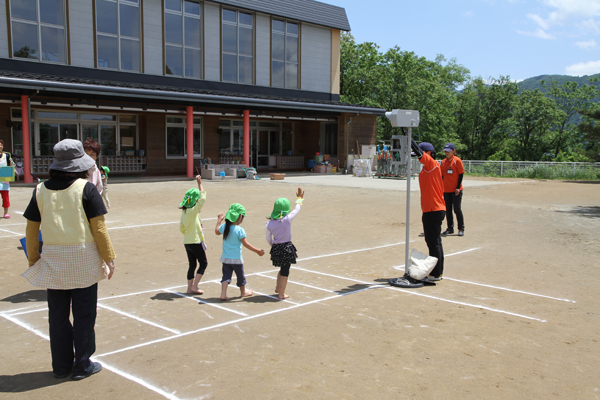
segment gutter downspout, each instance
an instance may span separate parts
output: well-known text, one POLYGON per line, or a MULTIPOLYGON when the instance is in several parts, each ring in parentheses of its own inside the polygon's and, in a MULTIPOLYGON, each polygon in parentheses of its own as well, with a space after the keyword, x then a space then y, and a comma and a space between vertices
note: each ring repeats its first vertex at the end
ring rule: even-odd
POLYGON ((32 152, 30 146, 31 141, 30 122, 30 116, 31 114, 29 97, 33 97, 39 93, 37 90, 33 95, 21 95, 21 100, 22 133, 23 147, 23 163, 24 183, 33 183, 33 178, 31 173, 32 161, 32 152))
POLYGON ((352 118, 359 115, 360 114, 355 114, 351 116, 350 116, 349 120, 346 124, 346 171, 349 172, 348 157, 349 159, 349 126, 352 121, 352 118))

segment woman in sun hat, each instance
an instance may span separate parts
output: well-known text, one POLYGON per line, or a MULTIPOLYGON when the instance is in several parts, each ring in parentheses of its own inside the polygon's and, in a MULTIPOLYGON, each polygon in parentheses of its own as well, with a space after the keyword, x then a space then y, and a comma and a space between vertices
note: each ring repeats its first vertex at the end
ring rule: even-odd
POLYGON ((59 379, 72 375, 73 380, 85 379, 103 369, 100 363, 91 361, 90 357, 95 351, 95 336, 94 327, 96 317, 98 282, 106 277, 111 278, 114 272, 115 255, 104 218, 107 212, 102 199, 96 187, 88 181, 88 172, 94 165, 94 160, 86 154, 80 141, 66 138, 54 146, 54 160, 49 169, 50 179, 37 185, 24 215, 27 220, 26 241, 29 258, 29 269, 22 274, 32 285, 47 289, 50 342, 53 375, 59 379), (39 252, 38 232, 40 228, 44 241, 43 253, 39 252), (73 325, 69 319, 71 311, 73 316, 73 325))
POLYGON ((246 280, 244 272, 244 262, 242 256, 242 245, 262 257, 266 252, 253 246, 247 241, 245 230, 239 226, 243 221, 246 214, 245 209, 240 203, 234 203, 230 207, 226 215, 219 213, 215 229, 215 235, 223 235, 223 251, 220 260, 223 265, 222 270, 223 274, 221 282, 222 285, 221 300, 228 300, 227 293, 228 286, 231 281, 233 272, 235 272, 237 279, 237 285, 240 289, 241 297, 251 296, 254 292, 250 289, 246 288, 246 280))
POLYGON ((273 210, 266 225, 267 230, 266 235, 267 242, 271 245, 270 255, 274 267, 281 267, 277 277, 277 282, 275 292, 278 293, 278 298, 282 300, 289 297, 285 292, 291 264, 295 264, 297 256, 296 249, 291 240, 291 225, 292 221, 300 211, 304 196, 304 191, 299 187, 296 194, 296 206, 292 212, 290 202, 287 198, 280 198, 276 200, 273 210))

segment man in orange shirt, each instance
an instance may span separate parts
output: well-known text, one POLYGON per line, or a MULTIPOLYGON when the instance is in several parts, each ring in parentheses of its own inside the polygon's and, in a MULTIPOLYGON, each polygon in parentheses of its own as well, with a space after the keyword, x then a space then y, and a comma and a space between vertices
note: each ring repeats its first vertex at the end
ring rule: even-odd
POLYGON ((438 281, 442 279, 444 264, 444 256, 441 235, 441 229, 446 213, 446 208, 443 195, 444 190, 441 170, 439 165, 435 158, 435 148, 429 143, 425 142, 418 144, 413 139, 411 146, 413 151, 423 165, 422 170, 419 175, 419 183, 421 195, 422 220, 425 238, 429 251, 429 255, 438 258, 437 263, 427 279, 429 281, 438 281))
POLYGON ((444 187, 444 197, 446 209, 447 229, 442 234, 454 234, 453 208, 456 215, 458 228, 458 236, 464 236, 464 220, 461 206, 463 190, 462 184, 464 169, 462 161, 455 154, 455 146, 451 143, 447 143, 443 149, 446 157, 441 163, 441 168, 444 187))

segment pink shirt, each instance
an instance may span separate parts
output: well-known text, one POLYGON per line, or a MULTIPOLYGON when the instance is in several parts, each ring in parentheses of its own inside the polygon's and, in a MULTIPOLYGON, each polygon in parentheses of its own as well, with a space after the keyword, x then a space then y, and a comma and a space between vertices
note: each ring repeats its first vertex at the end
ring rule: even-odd
POLYGON ((91 170, 90 173, 89 178, 89 182, 90 182, 95 185, 100 195, 103 191, 103 186, 100 172, 96 165, 94 165, 91 170))
POLYGON ((291 242, 291 222, 299 212, 301 208, 301 204, 296 204, 294 210, 282 218, 280 219, 273 219, 269 220, 266 224, 267 231, 266 232, 266 240, 270 245, 291 242))

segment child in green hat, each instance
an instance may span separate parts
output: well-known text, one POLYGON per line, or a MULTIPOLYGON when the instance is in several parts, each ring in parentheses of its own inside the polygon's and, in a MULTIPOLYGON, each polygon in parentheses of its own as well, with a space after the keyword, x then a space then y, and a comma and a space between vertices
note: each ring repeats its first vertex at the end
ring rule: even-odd
POLYGON ((186 193, 183 200, 180 204, 180 208, 182 211, 180 222, 180 230, 184 235, 184 244, 189 264, 187 276, 188 282, 187 294, 203 294, 203 290, 199 290, 198 285, 204 273, 208 263, 205 251, 207 247, 205 243, 202 227, 202 222, 199 213, 205 202, 206 198, 206 193, 203 189, 200 174, 195 177, 199 188, 189 189, 186 193), (194 276, 197 261, 199 265, 196 275, 194 276))
POLYGON ((277 278, 277 282, 275 292, 278 293, 278 298, 282 300, 290 297, 285 294, 291 263, 295 264, 297 256, 296 248, 291 241, 291 222, 300 211, 304 196, 304 191, 299 187, 296 194, 296 205, 293 211, 291 211, 290 201, 286 198, 280 198, 276 200, 274 207, 266 226, 267 230, 266 235, 267 242, 272 246, 270 252, 273 265, 280 268, 277 278))
POLYGON ((237 279, 237 285, 240 289, 241 297, 251 296, 254 292, 250 289, 246 288, 246 280, 243 266, 242 249, 242 245, 262 257, 266 252, 253 246, 247 241, 245 230, 239 226, 243 222, 245 215, 245 209, 240 203, 234 203, 230 207, 225 217, 222 212, 218 214, 218 218, 215 229, 215 235, 223 235, 223 251, 220 260, 223 264, 222 271, 223 275, 221 280, 222 288, 220 300, 228 300, 227 293, 227 288, 232 279, 233 272, 235 272, 237 279))

